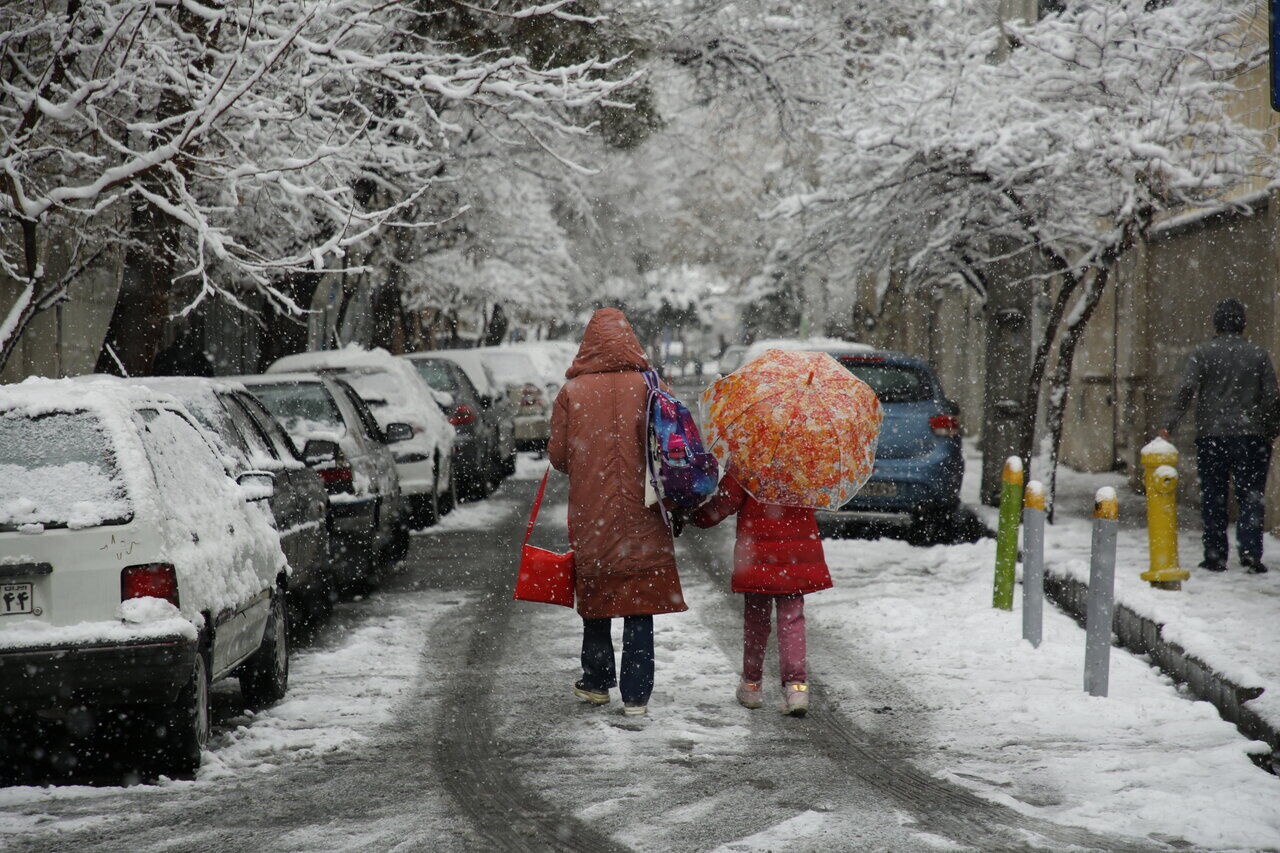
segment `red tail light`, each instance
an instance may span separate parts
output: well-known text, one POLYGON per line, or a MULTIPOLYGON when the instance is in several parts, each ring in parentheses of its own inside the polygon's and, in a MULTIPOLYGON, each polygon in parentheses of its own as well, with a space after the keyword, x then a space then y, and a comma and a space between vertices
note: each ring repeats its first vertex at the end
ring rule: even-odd
POLYGON ((472 424, 476 421, 476 416, 473 410, 467 405, 457 405, 448 419, 450 424, 457 426, 472 424))
POLYGON ((954 415, 938 415, 930 418, 929 423, 934 434, 940 437, 956 437, 961 434, 960 425, 958 417, 954 415))
POLYGON ((145 564, 126 567, 121 573, 121 601, 145 597, 153 597, 167 600, 175 606, 179 606, 179 599, 175 568, 170 564, 156 563, 158 564, 145 564))
POLYGON ((529 384, 522 387, 520 405, 522 407, 531 407, 536 406, 541 407, 543 404, 543 395, 542 390, 535 385, 529 384))
POLYGON ((353 477, 351 468, 346 464, 332 467, 320 469, 317 472, 330 493, 345 492, 349 493, 353 491, 353 477))

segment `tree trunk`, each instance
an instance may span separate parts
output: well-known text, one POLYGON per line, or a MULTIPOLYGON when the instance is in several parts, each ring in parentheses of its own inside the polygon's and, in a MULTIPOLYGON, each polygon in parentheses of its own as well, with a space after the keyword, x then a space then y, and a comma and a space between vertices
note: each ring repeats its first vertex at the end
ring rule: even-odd
POLYGON ((1065 414, 1075 354, 1090 320, 1099 305, 1109 279, 1110 264, 1104 264, 1096 269, 1065 327, 1063 338, 1059 346, 1059 353, 1050 388, 1048 426, 1051 436, 1051 449, 1047 507, 1049 522, 1053 521, 1055 505, 1056 474, 1065 419, 1065 414))
POLYGON ((1032 360, 1025 395, 1030 404, 1021 414, 1024 422, 1022 427, 1025 444, 1019 454, 1024 462, 1026 477, 1030 478, 1033 458, 1035 454, 1034 439, 1038 413, 1039 397, 1047 369, 1049 356, 1071 298, 1079 288, 1081 277, 1068 269, 1061 269, 1059 273, 1061 280, 1061 285, 1049 312, 1032 360))
POLYGON ((135 376, 150 374, 161 347, 171 308, 171 294, 178 237, 176 225, 170 217, 143 200, 132 208, 130 231, 136 241, 126 253, 120 290, 96 366, 99 373, 135 376))
POLYGON ((981 498, 983 503, 993 506, 999 503, 1001 488, 1001 473, 1004 462, 1009 456, 1023 454, 1030 439, 1024 434, 1028 424, 1027 411, 1030 407, 1030 423, 1034 424, 1036 400, 1026 397, 1028 386, 1028 354, 1031 349, 1031 294, 1022 276, 998 271, 988 276, 985 310, 986 324, 986 347, 982 446, 983 456, 981 498))

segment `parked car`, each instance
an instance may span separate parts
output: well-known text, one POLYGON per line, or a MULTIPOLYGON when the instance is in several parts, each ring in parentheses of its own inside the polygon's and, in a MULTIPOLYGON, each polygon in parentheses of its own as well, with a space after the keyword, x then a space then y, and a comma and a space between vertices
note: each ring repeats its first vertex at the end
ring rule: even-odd
POLYGON ((274 494, 268 501, 290 570, 287 590, 294 620, 305 624, 328 612, 337 581, 330 563, 326 488, 319 474, 307 467, 289 437, 270 414, 239 382, 188 377, 146 377, 135 380, 181 401, 213 437, 216 448, 229 459, 229 467, 235 476, 251 471, 268 471, 274 479, 274 494))
POLYGON ((478 500, 488 495, 501 479, 496 463, 499 426, 491 408, 484 404, 478 391, 459 365, 447 359, 419 354, 406 356, 432 389, 448 397, 444 404, 446 416, 457 432, 453 453, 453 463, 460 496, 466 500, 478 500))
POLYGON ((483 417, 492 423, 496 434, 493 463, 494 470, 505 476, 513 474, 516 468, 515 421, 517 410, 504 385, 498 382, 492 370, 478 352, 473 349, 461 349, 439 350, 417 353, 410 357, 425 357, 446 359, 458 365, 475 387, 480 396, 483 417))
POLYGON ((746 345, 731 345, 726 348, 719 358, 717 364, 717 372, 722 375, 727 375, 735 371, 744 363, 744 359, 747 349, 746 345))
POLYGON ((838 513, 820 514, 835 517, 851 513, 888 513, 909 516, 920 529, 948 530, 957 511, 964 467, 961 448, 959 409, 945 394, 934 372, 923 360, 905 354, 868 348, 844 349, 833 347, 830 353, 851 372, 870 385, 880 399, 885 415, 877 447, 875 465, 870 480, 838 513))
POLYGON ((288 686, 288 618, 285 559, 266 504, 273 494, 273 478, 265 472, 247 471, 234 479, 188 409, 170 396, 125 381, 99 378, 90 381, 32 380, 0 388, 0 475, 6 487, 0 501, 0 711, 56 716, 86 708, 114 713, 90 717, 96 726, 123 719, 154 738, 153 766, 167 775, 191 775, 198 767, 209 736, 211 682, 238 675, 246 705, 259 708, 282 698, 288 686))
POLYGON ((545 449, 550 433, 550 411, 553 400, 547 396, 544 380, 530 355, 521 351, 500 347, 482 347, 475 350, 492 370, 496 379, 504 387, 516 413, 514 417, 514 435, 517 449, 523 451, 540 451, 545 449))
POLYGON ((237 377, 249 392, 281 423, 296 445, 301 445, 304 461, 318 472, 328 492, 328 528, 339 590, 349 591, 367 588, 381 567, 401 558, 409 546, 408 520, 391 451, 370 409, 349 383, 338 377, 300 373, 237 377))
POLYGON ((365 350, 349 347, 341 350, 310 352, 284 357, 269 367, 267 373, 317 371, 341 375, 368 404, 392 449, 401 491, 408 505, 410 526, 420 528, 433 524, 453 507, 456 497, 452 455, 456 432, 442 411, 433 392, 410 363, 383 350, 365 350))

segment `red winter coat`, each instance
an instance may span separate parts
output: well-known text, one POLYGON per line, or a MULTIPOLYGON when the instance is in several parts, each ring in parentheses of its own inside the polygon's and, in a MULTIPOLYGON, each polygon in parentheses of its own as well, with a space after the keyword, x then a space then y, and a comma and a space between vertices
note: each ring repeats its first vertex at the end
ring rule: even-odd
POLYGON ((588 323, 578 353, 554 405, 548 451, 552 465, 569 477, 569 538, 575 554, 577 610, 584 619, 659 614, 686 610, 676 565, 672 535, 656 510, 645 505, 645 489, 648 386, 641 372, 650 369, 640 344, 621 311, 611 308, 598 310, 588 323))
POLYGON ((693 513, 692 521, 700 527, 711 527, 733 514, 739 513, 732 579, 732 591, 740 593, 790 594, 815 592, 833 587, 813 509, 761 503, 745 491, 732 474, 726 474, 715 496, 693 513))

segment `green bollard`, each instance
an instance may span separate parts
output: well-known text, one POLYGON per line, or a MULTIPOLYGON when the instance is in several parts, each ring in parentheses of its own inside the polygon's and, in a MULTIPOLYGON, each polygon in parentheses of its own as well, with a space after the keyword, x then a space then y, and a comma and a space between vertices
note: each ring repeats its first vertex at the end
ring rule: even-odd
POLYGON ((1023 467, 1020 457, 1013 456, 1006 460, 1002 474, 1002 488, 999 515, 993 595, 993 607, 1011 611, 1013 607, 1013 596, 1019 533, 1019 523, 1023 500, 1023 467))

